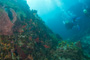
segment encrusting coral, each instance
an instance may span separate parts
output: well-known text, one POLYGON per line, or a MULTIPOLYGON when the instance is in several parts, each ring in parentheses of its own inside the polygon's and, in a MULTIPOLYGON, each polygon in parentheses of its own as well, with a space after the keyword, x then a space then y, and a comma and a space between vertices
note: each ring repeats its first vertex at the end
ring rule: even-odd
POLYGON ((27 5, 26 0, 0 0, 0 59, 3 60, 60 60, 64 59, 68 60, 72 59, 70 60, 81 60, 83 56, 82 51, 81 47, 80 49, 80 44, 77 44, 73 43, 69 44, 66 42, 61 40, 63 39, 58 35, 55 34, 49 29, 38 15, 36 10, 30 10, 29 6, 27 5))

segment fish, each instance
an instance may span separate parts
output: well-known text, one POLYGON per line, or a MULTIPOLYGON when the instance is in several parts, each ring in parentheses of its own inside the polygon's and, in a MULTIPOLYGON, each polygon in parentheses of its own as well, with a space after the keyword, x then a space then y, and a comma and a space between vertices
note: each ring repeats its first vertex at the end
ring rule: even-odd
POLYGON ((38 37, 34 40, 38 43, 39 42, 39 38, 38 37))
POLYGON ((46 48, 50 48, 50 47, 46 45, 42 45, 46 48))

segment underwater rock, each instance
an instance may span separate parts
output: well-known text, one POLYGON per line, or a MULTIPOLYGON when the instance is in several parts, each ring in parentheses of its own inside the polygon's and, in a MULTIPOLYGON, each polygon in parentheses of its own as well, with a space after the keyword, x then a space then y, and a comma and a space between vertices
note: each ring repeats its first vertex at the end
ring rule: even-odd
POLYGON ((3 4, 1 5, 0 6, 0 56, 1 60, 5 60, 3 59, 10 60, 83 60, 82 58, 83 56, 82 49, 77 47, 81 47, 79 42, 75 45, 74 43, 70 44, 66 43, 68 42, 62 41, 62 39, 59 35, 55 34, 49 29, 38 15, 36 10, 32 10, 32 12, 26 2, 26 0, 0 0, 0 4, 3 4), (5 8, 9 9, 12 14, 11 14, 13 19, 11 20, 9 16, 7 15, 9 15, 6 10, 3 9, 5 8))
POLYGON ((81 41, 76 42, 75 44, 77 47, 82 48, 81 43, 81 41))
POLYGON ((57 60, 61 59, 62 60, 69 60, 67 59, 72 60, 82 60, 83 59, 82 56, 83 58, 83 53, 81 49, 80 50, 76 44, 76 47, 74 43, 72 44, 67 43, 69 42, 61 42, 58 47, 54 55, 54 57, 58 57, 57 60), (61 58, 60 59, 60 57, 61 57, 61 58))
POLYGON ((81 40, 82 47, 84 51, 84 54, 89 57, 90 60, 90 35, 85 35, 87 36, 84 36, 81 40))
POLYGON ((1 46, 0 44, 1 49, 0 47, 0 53, 1 51, 2 55, 0 55, 1 59, 4 60, 5 57, 5 59, 14 60, 12 59, 16 60, 19 59, 23 60, 27 59, 25 60, 45 60, 45 59, 47 60, 51 58, 51 53, 49 53, 51 48, 54 52, 55 50, 59 39, 60 40, 62 39, 57 38, 55 34, 45 25, 41 18, 37 15, 37 11, 36 10, 30 11, 30 10, 25 0, 19 0, 21 1, 17 0, 16 1, 10 0, 3 0, 5 1, 0 0, 0 3, 3 5, 0 5, 0 40, 1 46), (10 53, 11 57, 9 58, 8 59, 9 54, 8 54, 10 51, 11 55, 10 53), (25 10, 24 8, 25 6, 25 10), (10 11, 7 11, 8 10, 10 11))

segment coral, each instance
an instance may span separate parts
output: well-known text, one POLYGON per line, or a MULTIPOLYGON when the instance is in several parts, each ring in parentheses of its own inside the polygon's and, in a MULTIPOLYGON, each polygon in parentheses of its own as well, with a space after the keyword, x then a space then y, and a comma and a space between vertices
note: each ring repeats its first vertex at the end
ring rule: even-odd
POLYGON ((15 48, 17 51, 17 52, 21 58, 19 59, 25 59, 26 58, 26 54, 24 52, 20 47, 16 45, 15 48))
POLYGON ((13 33, 12 29, 13 25, 13 24, 10 20, 6 12, 4 11, 2 12, 0 12, 1 16, 0 17, 0 35, 12 35, 13 33))
POLYGON ((7 0, 4 1, 0 0, 0 3, 2 3, 2 6, 0 8, 0 36, 1 34, 0 39, 0 44, 1 42, 0 48, 1 46, 0 52, 2 53, 0 57, 3 57, 0 59, 4 60, 5 59, 3 58, 8 59, 9 54, 6 52, 11 52, 11 58, 10 56, 9 60, 15 59, 13 60, 21 59, 21 60, 25 59, 29 60, 28 59, 34 60, 38 59, 36 60, 47 60, 51 59, 51 55, 50 50, 51 48, 54 52, 57 45, 59 39, 56 36, 48 27, 47 28, 41 18, 37 15, 37 11, 36 10, 32 11, 31 12, 25 0, 22 0, 18 1, 20 0, 15 1, 11 0, 7 1, 7 0), (53 35, 48 35, 51 34, 53 35))
POLYGON ((30 55, 29 54, 27 58, 30 60, 34 60, 32 56, 30 55))
POLYGON ((75 45, 74 43, 72 44, 70 44, 66 42, 62 41, 63 42, 59 43, 59 45, 54 55, 54 56, 58 58, 57 60, 59 59, 64 60, 69 60, 67 59, 72 60, 82 60, 83 54, 82 50, 75 45), (60 57, 62 58, 59 58, 60 57))
MULTIPOLYGON (((80 42, 76 43, 69 43, 65 41, 62 41, 62 38, 58 35, 55 34, 49 29, 38 15, 36 10, 33 10, 31 11, 28 6, 25 0, 0 0, 0 4, 3 4, 1 5, 0 6, 0 56, 1 60, 5 60, 3 59, 10 60, 20 60, 18 59, 23 60, 83 60, 82 58, 84 57, 82 51, 81 44, 80 42), (5 9, 5 8, 10 10, 9 12, 13 14, 11 14, 10 15, 12 15, 11 18, 11 20, 9 14, 6 10, 5 9)), ((89 39, 88 37, 87 41, 89 39)))
POLYGON ((12 9, 9 10, 12 12, 13 16, 12 24, 13 22, 14 24, 17 19, 17 16, 14 10, 12 9))

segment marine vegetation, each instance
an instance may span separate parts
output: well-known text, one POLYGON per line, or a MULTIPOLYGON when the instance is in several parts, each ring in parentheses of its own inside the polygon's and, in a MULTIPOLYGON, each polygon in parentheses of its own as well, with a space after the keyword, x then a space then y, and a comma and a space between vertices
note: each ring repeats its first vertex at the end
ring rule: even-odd
POLYGON ((62 41, 62 38, 58 35, 57 35, 50 30, 45 24, 43 20, 39 17, 36 10, 30 10, 29 6, 27 5, 26 0, 0 0, 0 60, 80 60, 87 59, 86 55, 84 55, 80 44, 74 43, 76 42, 71 43, 71 44, 65 41, 62 41))

